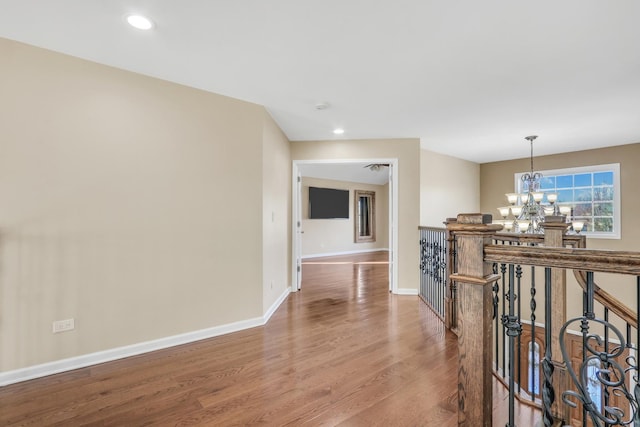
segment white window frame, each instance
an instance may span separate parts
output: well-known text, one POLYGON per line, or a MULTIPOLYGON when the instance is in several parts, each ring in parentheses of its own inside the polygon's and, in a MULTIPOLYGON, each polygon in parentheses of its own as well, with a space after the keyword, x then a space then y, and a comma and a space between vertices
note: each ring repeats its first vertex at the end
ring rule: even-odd
MULTIPOLYGON (((613 163, 607 164, 568 168, 547 170, 534 171, 540 173, 544 176, 553 176, 574 174, 613 171, 613 183, 614 191, 613 206, 614 210, 613 215, 613 232, 591 232, 585 231, 580 233, 592 238, 609 239, 621 239, 621 201, 620 178, 620 163, 613 163)), ((520 193, 522 190, 522 185, 521 176, 529 172, 514 173, 514 187, 516 192, 520 193)))

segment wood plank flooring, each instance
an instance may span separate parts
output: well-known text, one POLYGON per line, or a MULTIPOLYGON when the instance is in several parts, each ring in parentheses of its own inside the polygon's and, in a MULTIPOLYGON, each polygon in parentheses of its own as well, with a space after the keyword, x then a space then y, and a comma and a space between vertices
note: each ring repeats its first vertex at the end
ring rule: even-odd
MULTIPOLYGON (((457 426, 457 346, 455 336, 445 330, 438 318, 417 297, 388 294, 387 253, 316 259, 303 264, 303 290, 289 296, 265 326, 177 347, 0 388, 0 426, 188 426, 192 425, 223 426, 248 425, 285 426, 457 426)), ((502 419, 494 425, 505 425, 502 419)))

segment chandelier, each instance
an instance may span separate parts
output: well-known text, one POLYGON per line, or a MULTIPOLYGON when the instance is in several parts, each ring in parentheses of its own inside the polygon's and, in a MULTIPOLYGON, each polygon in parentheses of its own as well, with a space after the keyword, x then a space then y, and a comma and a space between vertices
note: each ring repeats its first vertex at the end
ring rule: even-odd
MULTIPOLYGON (((505 193, 509 206, 497 208, 503 218, 500 222, 506 231, 511 231, 525 233, 543 233, 545 216, 562 215, 566 218, 571 214, 571 208, 567 206, 557 206, 558 194, 553 192, 546 193, 540 190, 543 176, 540 172, 534 172, 533 157, 533 143, 537 136, 533 135, 524 138, 530 143, 530 172, 520 176, 522 193, 505 193)), ((571 227, 577 234, 584 228, 584 222, 578 221, 573 221, 571 227)))

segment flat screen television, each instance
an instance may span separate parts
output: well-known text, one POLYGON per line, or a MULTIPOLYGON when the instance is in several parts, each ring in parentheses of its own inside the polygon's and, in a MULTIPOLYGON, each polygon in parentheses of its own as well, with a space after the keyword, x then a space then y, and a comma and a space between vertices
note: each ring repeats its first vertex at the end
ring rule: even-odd
POLYGON ((327 188, 309 187, 309 219, 349 219, 349 190, 331 189, 327 188))

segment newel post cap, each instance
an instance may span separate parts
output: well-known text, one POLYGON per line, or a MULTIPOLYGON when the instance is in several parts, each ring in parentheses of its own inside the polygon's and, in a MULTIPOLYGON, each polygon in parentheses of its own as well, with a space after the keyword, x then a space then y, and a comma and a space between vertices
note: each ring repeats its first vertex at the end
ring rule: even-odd
POLYGON ((556 215, 554 216, 545 216, 544 222, 543 224, 543 228, 551 230, 551 229, 556 230, 561 230, 564 232, 566 232, 570 224, 566 222, 566 217, 563 215, 556 215))
POLYGON ((490 224, 492 221, 492 214, 472 213, 462 213, 458 214, 456 223, 461 224, 490 224))
POLYGON ((447 222, 447 229, 449 230, 461 232, 480 232, 493 233, 502 229, 504 227, 500 224, 492 224, 492 214, 472 213, 463 213, 458 215, 455 222, 447 222))

